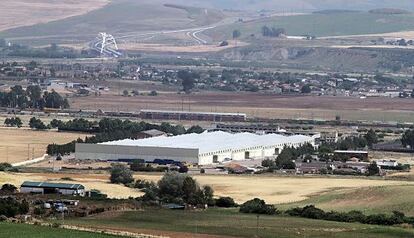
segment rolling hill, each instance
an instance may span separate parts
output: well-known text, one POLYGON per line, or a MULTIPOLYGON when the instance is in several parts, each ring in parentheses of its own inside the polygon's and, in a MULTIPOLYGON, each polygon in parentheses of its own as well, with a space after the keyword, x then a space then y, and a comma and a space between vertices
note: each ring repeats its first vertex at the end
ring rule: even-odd
POLYGON ((114 0, 113 2, 99 9, 87 13, 83 15, 71 17, 55 21, 11 29, 0 33, 0 37, 7 38, 18 38, 22 37, 31 41, 35 39, 49 39, 49 42, 60 42, 61 38, 67 41, 75 41, 90 40, 100 32, 108 32, 115 35, 138 32, 148 32, 170 30, 183 29, 207 25, 221 20, 224 16, 220 10, 208 9, 203 9, 178 5, 167 5, 162 1, 142 0, 144 1, 130 0, 114 0))

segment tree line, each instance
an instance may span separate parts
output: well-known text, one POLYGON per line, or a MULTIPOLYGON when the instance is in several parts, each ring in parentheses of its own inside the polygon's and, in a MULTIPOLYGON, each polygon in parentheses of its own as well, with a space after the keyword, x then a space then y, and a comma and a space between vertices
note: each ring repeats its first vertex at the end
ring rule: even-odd
POLYGON ((79 139, 76 140, 63 145, 53 144, 48 145, 47 150, 47 154, 52 155, 63 155, 75 152, 75 143, 90 143, 95 144, 110 141, 126 139, 136 139, 137 133, 148 130, 155 129, 162 131, 168 134, 177 135, 192 133, 202 133, 204 130, 199 126, 194 126, 186 130, 182 125, 173 125, 169 123, 153 124, 142 121, 140 122, 135 122, 127 120, 104 118, 98 122, 85 120, 86 119, 76 119, 65 122, 57 120, 52 121, 53 125, 57 127, 59 131, 73 131, 91 133, 95 133, 95 136, 86 137, 85 140, 79 139))
POLYGON ((50 92, 43 92, 39 86, 28 86, 25 91, 22 86, 18 85, 11 87, 9 92, 0 92, 0 106, 5 107, 25 109, 28 108, 34 109, 55 108, 69 108, 69 104, 68 100, 64 98, 58 93, 53 90, 50 92))

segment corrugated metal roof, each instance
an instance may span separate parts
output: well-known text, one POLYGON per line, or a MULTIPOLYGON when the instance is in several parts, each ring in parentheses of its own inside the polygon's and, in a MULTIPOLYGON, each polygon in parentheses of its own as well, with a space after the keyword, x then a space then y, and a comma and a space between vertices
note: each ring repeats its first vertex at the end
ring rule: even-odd
POLYGON ((199 154, 211 152, 215 152, 225 150, 230 150, 245 149, 260 146, 275 146, 279 144, 298 143, 305 143, 314 139, 311 137, 301 135, 287 136, 276 134, 271 134, 261 135, 250 133, 239 133, 235 134, 219 131, 214 132, 207 132, 200 134, 189 134, 171 137, 158 137, 136 140, 129 139, 102 143, 102 144, 107 145, 134 146, 159 147, 191 149, 199 149, 199 154))
POLYGON ((26 181, 20 186, 23 187, 31 187, 46 188, 50 188, 69 189, 82 189, 86 188, 82 185, 80 184, 74 184, 58 183, 40 182, 36 182, 26 181))

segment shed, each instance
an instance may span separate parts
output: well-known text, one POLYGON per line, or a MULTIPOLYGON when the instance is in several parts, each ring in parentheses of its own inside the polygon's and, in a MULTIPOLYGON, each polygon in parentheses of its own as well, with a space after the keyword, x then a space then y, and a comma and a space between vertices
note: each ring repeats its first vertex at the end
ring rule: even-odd
POLYGON ((23 193, 27 193, 48 194, 54 194, 71 195, 75 195, 84 196, 85 194, 85 188, 83 185, 79 184, 54 183, 42 182, 34 182, 26 181, 21 185, 20 192, 23 193))

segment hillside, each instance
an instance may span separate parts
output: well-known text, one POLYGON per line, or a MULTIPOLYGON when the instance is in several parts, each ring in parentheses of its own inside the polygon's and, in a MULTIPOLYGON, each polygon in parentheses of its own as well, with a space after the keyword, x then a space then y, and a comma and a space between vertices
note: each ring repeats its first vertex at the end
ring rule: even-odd
POLYGON ((220 10, 202 9, 191 7, 165 5, 162 1, 154 1, 146 0, 142 1, 130 0, 116 0, 102 8, 89 12, 86 14, 37 25, 17 28, 5 31, 0 33, 0 37, 10 38, 29 37, 29 40, 38 39, 50 39, 45 41, 48 43, 55 41, 59 42, 63 39, 69 42, 84 41, 93 39, 99 32, 108 32, 114 35, 118 35, 126 33, 147 32, 181 29, 201 26, 213 23, 222 19, 223 15, 220 10))
POLYGON ((360 10, 369 10, 375 8, 398 8, 414 10, 414 3, 410 0, 212 0, 208 1, 196 0, 171 0, 182 4, 206 7, 239 10, 265 10, 288 11, 294 11, 298 12, 323 10, 328 9, 337 9, 360 10))
POLYGON ((249 37, 252 33, 257 37, 261 37, 261 28, 266 25, 266 26, 286 29, 287 34, 292 36, 303 35, 311 35, 319 37, 328 36, 356 35, 367 34, 373 34, 413 30, 414 28, 414 14, 377 14, 366 12, 323 11, 323 12, 305 15, 285 16, 278 16, 240 23, 240 22, 224 26, 209 31, 206 33, 220 40, 224 37, 229 38, 234 29, 239 29, 242 33, 242 38, 249 37))
POLYGON ((62 0, 58 1, 50 0, 14 0, 12 1, 2 1, 0 9, 0 31, 12 28, 48 22, 74 16, 81 15, 93 10, 98 9, 109 3, 110 0, 62 0))

